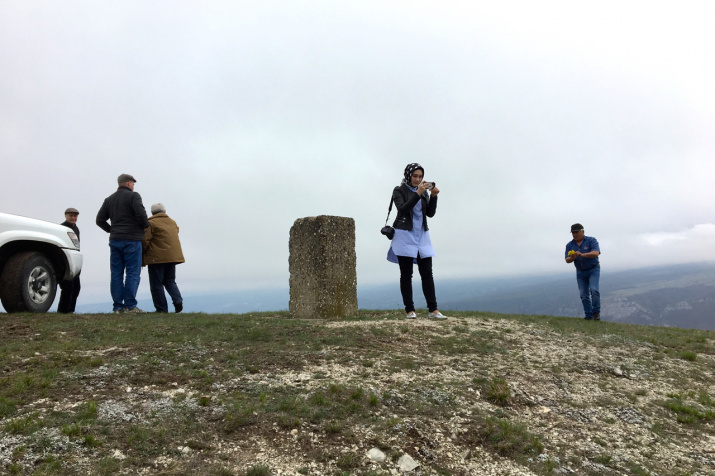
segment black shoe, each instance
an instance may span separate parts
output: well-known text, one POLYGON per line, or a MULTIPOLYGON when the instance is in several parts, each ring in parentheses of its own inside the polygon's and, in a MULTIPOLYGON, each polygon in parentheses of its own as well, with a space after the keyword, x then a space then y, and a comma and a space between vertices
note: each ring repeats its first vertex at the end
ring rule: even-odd
POLYGON ((181 302, 175 304, 175 313, 179 313, 182 312, 183 308, 183 303, 181 302))
POLYGON ((600 321, 600 312, 594 312, 593 317, 594 320, 599 321, 600 321))

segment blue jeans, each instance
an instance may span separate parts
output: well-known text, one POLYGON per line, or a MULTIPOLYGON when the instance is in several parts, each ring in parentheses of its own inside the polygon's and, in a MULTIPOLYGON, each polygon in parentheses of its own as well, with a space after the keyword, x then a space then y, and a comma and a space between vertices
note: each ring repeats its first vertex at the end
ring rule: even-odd
POLYGON ((110 288, 113 301, 113 310, 132 309, 137 306, 136 294, 139 286, 142 261, 142 242, 129 240, 115 240, 109 239, 110 253, 110 263, 111 277, 110 288))
POLYGON ((593 318, 593 313, 600 313, 600 294, 599 290, 600 264, 586 271, 577 271, 577 279, 580 295, 584 310, 586 319, 593 318))
POLYGON ((162 263, 160 264, 152 264, 148 265, 148 272, 151 292, 154 305, 157 312, 168 312, 168 306, 165 294, 164 289, 168 292, 174 305, 178 304, 183 302, 179 289, 175 281, 175 277, 176 263, 162 263))

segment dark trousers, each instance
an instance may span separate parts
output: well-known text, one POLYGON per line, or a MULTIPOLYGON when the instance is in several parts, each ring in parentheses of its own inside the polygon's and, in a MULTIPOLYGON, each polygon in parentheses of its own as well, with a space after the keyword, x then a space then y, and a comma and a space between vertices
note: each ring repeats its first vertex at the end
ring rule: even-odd
POLYGON ((164 289, 168 292, 172 300, 174 306, 183 302, 179 289, 175 281, 175 275, 176 263, 163 263, 159 264, 152 264, 148 265, 148 273, 150 285, 150 289, 154 305, 157 312, 168 312, 168 306, 165 294, 164 289))
MULTIPOLYGON (((412 285, 413 265, 414 258, 410 257, 398 256, 398 262, 400 270, 400 288, 406 312, 411 312, 415 310, 413 299, 412 285)), ((418 254, 417 262, 419 273, 421 277, 422 288, 427 305, 430 312, 434 311, 438 309, 436 298, 435 288, 432 270, 432 258, 420 258, 418 254)))
POLYGON ((80 284, 80 277, 78 276, 71 280, 61 281, 59 284, 61 291, 60 299, 58 305, 57 312, 62 313, 71 313, 75 312, 76 301, 80 292, 81 285, 80 284))

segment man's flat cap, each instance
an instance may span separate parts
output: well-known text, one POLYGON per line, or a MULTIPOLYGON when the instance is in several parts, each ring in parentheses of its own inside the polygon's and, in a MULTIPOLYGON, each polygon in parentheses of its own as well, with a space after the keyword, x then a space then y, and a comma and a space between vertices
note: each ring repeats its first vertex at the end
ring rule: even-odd
POLYGON ((128 174, 121 174, 118 178, 118 182, 119 184, 127 182, 137 182, 137 181, 132 175, 128 174))
POLYGON ((77 209, 70 207, 71 208, 67 208, 64 213, 67 214, 79 214, 79 212, 77 209))

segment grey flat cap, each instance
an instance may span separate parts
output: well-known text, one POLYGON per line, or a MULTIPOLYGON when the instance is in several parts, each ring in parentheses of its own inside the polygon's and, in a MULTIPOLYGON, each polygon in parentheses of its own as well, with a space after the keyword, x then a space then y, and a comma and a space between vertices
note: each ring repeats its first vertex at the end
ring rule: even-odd
POLYGON ((127 182, 137 182, 137 181, 132 175, 128 174, 121 174, 117 179, 119 184, 127 182))

